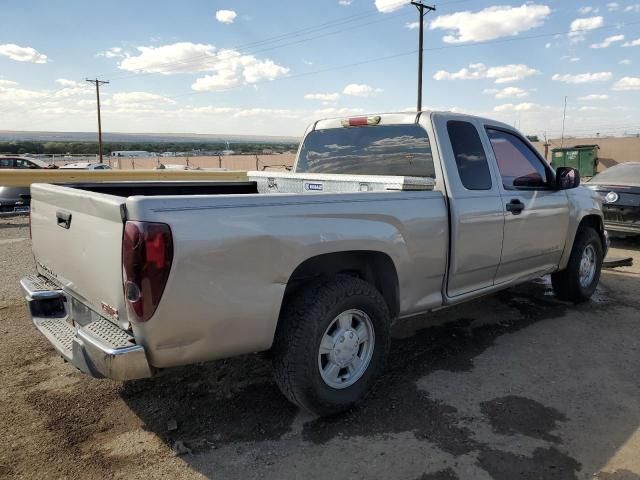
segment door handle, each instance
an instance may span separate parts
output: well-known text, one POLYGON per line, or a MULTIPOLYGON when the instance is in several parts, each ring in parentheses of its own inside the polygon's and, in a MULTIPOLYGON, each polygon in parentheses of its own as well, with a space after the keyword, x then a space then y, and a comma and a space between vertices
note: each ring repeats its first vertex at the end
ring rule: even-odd
POLYGON ((525 207, 525 205, 518 199, 513 199, 508 203, 506 205, 506 210, 510 212, 515 215, 519 215, 525 207))
POLYGON ((57 224, 60 227, 65 229, 69 229, 71 223, 72 215, 70 212, 62 211, 61 210, 56 212, 57 224))

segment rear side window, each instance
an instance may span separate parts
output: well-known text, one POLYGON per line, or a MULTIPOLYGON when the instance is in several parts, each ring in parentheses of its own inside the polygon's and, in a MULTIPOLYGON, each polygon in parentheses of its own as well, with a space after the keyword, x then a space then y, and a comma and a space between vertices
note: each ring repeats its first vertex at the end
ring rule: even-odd
POLYGON ((547 171, 542 162, 526 143, 515 135, 501 130, 486 128, 488 133, 502 179, 504 187, 508 189, 523 187, 535 188, 540 187, 545 187, 547 183, 547 171))
POLYGON ((3 158, 5 159, 0 159, 0 168, 14 168, 14 160, 12 159, 3 158))
POLYGON ((479 135, 477 129, 471 123, 462 121, 449 121, 447 124, 447 129, 456 162, 458 172, 462 183, 467 190, 488 190, 492 188, 491 176, 486 155, 479 135))
POLYGON ((16 164, 16 168, 32 168, 34 165, 30 162, 27 161, 23 159, 17 159, 15 160, 16 164))
POLYGON ((435 173, 430 143, 426 131, 418 125, 386 125, 339 128, 312 131, 305 138, 296 167, 297 172, 345 174, 414 176, 434 178, 435 173))

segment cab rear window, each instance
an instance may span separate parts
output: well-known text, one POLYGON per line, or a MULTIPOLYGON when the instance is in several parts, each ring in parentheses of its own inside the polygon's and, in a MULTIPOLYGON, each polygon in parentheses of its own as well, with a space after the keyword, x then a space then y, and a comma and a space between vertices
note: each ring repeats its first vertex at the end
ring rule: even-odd
POLYGON ((425 130, 417 124, 408 125, 383 125, 315 130, 306 135, 296 167, 296 172, 343 174, 414 176, 434 178, 434 167, 429 139, 425 130))

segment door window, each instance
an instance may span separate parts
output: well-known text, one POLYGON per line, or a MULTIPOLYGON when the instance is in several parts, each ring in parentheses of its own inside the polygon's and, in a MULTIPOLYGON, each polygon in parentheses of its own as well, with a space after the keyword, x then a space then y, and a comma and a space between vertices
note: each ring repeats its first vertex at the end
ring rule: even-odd
POLYGON ((462 121, 449 121, 447 124, 447 129, 453 150, 460 179, 464 187, 469 190, 490 190, 492 186, 491 176, 485 152, 478 132, 474 125, 468 122, 462 121))
POLYGON ((547 184, 547 170, 536 154, 530 149, 528 145, 517 136, 502 130, 487 128, 488 133, 505 189, 523 188, 544 188, 547 184))
POLYGON ((2 158, 4 159, 0 159, 0 168, 14 168, 14 159, 6 158, 2 158))

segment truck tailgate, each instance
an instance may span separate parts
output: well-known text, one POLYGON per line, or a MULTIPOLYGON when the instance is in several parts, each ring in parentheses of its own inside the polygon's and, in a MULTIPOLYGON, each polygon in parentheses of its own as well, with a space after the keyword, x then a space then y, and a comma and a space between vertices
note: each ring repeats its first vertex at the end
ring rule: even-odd
POLYGON ((122 247, 123 223, 120 207, 125 203, 125 198, 68 187, 45 184, 32 184, 31 215, 32 247, 38 271, 52 280, 81 303, 70 306, 77 311, 87 307, 122 326, 127 324, 126 309, 123 291, 121 251, 122 247))

